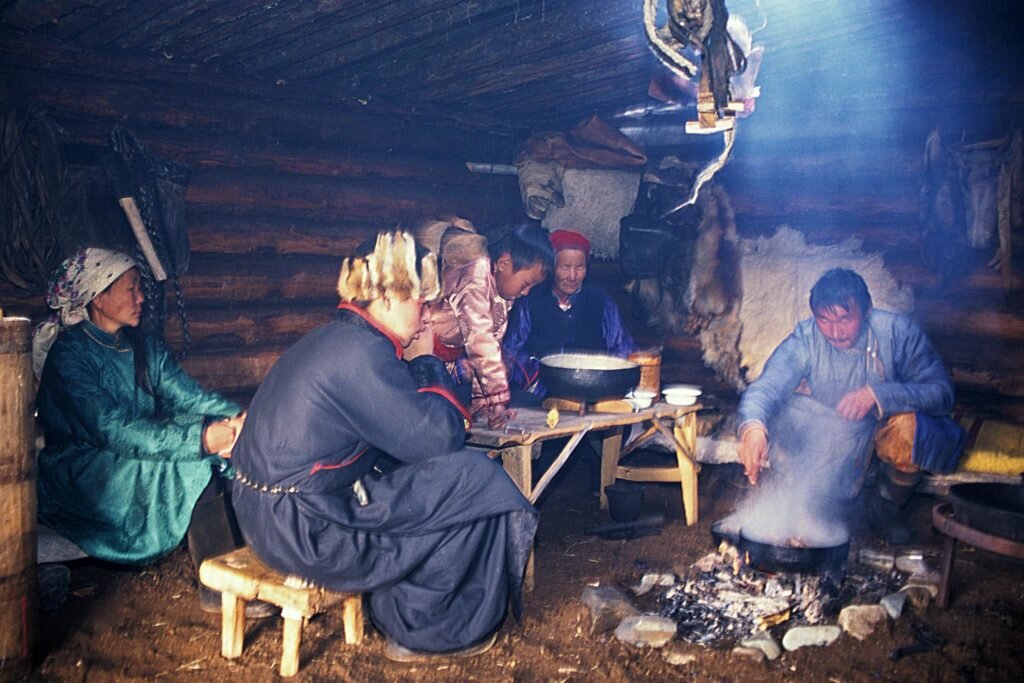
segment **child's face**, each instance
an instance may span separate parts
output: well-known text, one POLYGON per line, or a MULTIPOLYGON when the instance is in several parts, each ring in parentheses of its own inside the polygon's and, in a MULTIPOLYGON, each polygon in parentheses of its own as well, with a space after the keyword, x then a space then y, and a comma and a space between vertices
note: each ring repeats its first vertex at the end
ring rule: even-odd
POLYGON ((499 294, 506 300, 513 300, 529 293, 531 288, 545 279, 546 274, 542 263, 535 263, 528 267, 516 270, 509 254, 505 253, 499 257, 494 266, 494 275, 499 294))

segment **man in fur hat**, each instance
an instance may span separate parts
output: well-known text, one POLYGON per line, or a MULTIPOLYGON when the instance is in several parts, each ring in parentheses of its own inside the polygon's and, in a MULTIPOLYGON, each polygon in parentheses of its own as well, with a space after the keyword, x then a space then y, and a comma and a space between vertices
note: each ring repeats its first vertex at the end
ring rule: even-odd
POLYGON ((282 573, 297 575, 335 590, 367 593, 372 621, 387 637, 386 656, 397 661, 418 661, 440 656, 467 656, 488 650, 511 602, 518 611, 520 584, 537 522, 537 514, 499 465, 482 453, 463 448, 468 415, 444 383, 448 375, 439 360, 427 355, 406 363, 401 354, 424 327, 424 304, 439 295, 436 259, 405 232, 383 233, 342 264, 338 287, 341 303, 335 320, 308 334, 279 359, 255 394, 232 460, 238 475, 234 501, 243 535, 263 562, 282 573))

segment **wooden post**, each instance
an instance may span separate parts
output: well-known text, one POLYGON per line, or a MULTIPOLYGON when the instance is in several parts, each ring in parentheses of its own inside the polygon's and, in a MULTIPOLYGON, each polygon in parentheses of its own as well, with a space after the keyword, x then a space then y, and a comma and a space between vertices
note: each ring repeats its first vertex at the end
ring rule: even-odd
POLYGON ((14 680, 24 676, 31 671, 38 630, 36 571, 36 539, 35 432, 33 420, 34 385, 30 346, 30 321, 26 318, 1 318, 0 323, 0 453, 0 680, 14 680))
POLYGON ((343 605, 343 620, 345 640, 347 644, 356 645, 360 644, 363 640, 364 630, 362 607, 362 595, 355 595, 344 600, 343 605))

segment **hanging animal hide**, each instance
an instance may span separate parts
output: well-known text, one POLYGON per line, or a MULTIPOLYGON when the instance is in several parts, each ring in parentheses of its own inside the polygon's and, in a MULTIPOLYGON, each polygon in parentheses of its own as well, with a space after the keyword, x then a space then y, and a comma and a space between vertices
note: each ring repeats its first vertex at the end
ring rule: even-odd
POLYGON ((1024 193, 1024 151, 1019 130, 1009 137, 977 143, 944 146, 937 128, 929 134, 925 144, 924 177, 920 198, 919 216, 922 232, 922 255, 926 263, 948 281, 961 275, 969 262, 964 256, 965 249, 997 249, 988 265, 1000 268, 1006 289, 1011 285, 1012 230, 1020 228, 1022 223, 1021 204, 1024 193))
POLYGON ((882 254, 861 251, 862 242, 854 237, 833 245, 808 245, 800 232, 782 226, 770 237, 741 241, 737 273, 741 295, 737 304, 723 315, 715 317, 699 334, 705 363, 740 391, 761 374, 765 362, 775 348, 792 330, 797 322, 810 316, 808 300, 811 287, 828 269, 839 267, 854 270, 864 278, 876 306, 890 311, 909 312, 913 309, 913 293, 909 287, 899 285, 885 267, 882 254))
POLYGON ((42 109, 33 107, 28 109, 4 108, 0 113, 0 204, 3 208, 0 218, 0 279, 26 292, 37 293, 42 291, 51 273, 62 258, 67 239, 67 215, 62 210, 67 194, 67 174, 60 147, 61 130, 42 109))
POLYGON ((807 245, 802 233, 784 227, 768 238, 741 240, 737 237, 732 211, 724 191, 712 185, 713 191, 704 193, 696 240, 691 243, 688 255, 679 242, 672 259, 687 259, 670 262, 662 279, 632 282, 633 295, 646 315, 647 324, 668 334, 698 334, 706 366, 712 367, 722 379, 740 391, 759 376, 770 353, 790 333, 797 322, 809 316, 808 298, 811 287, 824 272, 835 267, 849 268, 862 274, 879 308, 907 313, 914 307, 911 289, 899 286, 886 269, 881 255, 861 251, 861 240, 849 239, 834 245, 807 245))
POLYGON ((691 334, 702 328, 710 319, 731 309, 739 295, 734 275, 738 243, 733 212, 726 191, 711 183, 699 197, 696 205, 674 216, 681 222, 670 226, 676 236, 670 245, 663 245, 662 256, 668 260, 657 272, 657 276, 634 280, 626 287, 632 296, 634 314, 656 329, 671 334, 691 334))

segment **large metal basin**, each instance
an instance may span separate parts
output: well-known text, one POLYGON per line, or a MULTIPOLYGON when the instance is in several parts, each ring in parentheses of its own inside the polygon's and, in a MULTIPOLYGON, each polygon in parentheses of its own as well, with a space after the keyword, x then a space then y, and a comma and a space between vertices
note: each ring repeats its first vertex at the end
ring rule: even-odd
POLYGON ((546 356, 540 360, 540 375, 551 396, 585 402, 595 402, 603 399, 622 398, 640 382, 640 367, 638 363, 606 354, 570 353, 561 353, 546 356))

